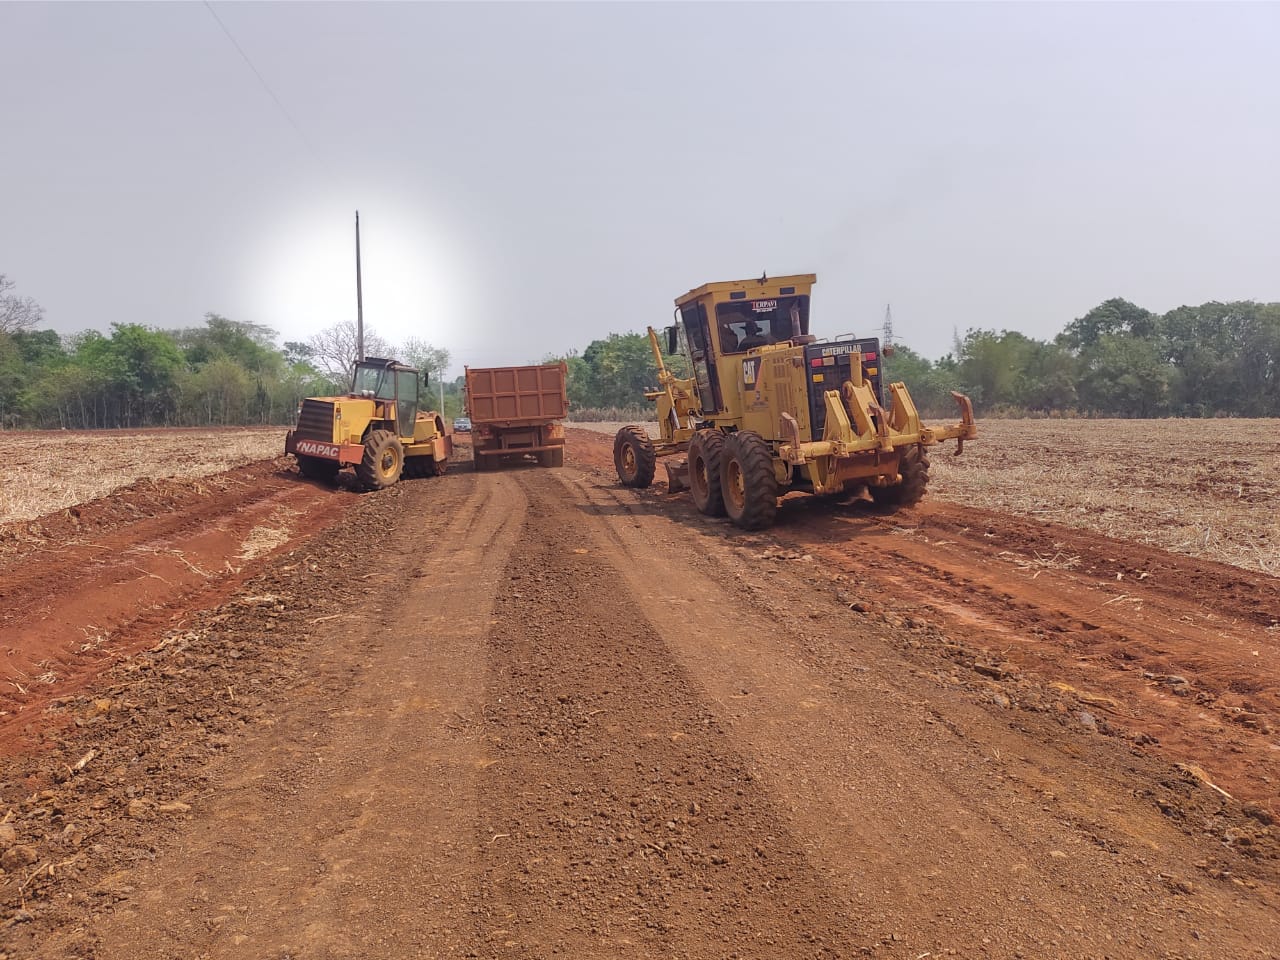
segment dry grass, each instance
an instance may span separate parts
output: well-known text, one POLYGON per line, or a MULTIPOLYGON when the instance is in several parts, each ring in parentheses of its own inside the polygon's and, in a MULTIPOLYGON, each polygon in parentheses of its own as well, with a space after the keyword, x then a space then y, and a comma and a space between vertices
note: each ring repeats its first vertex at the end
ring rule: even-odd
MULTIPOLYGON (((953 442, 933 452, 930 498, 1033 517, 1280 576, 1280 420, 1212 420, 992 420, 979 423, 980 439, 968 444, 961 458, 952 457, 953 442)), ((621 424, 574 423, 575 427, 613 434, 621 424)), ((1044 557, 1040 566, 1069 566, 1073 557, 1044 557)), ((658 434, 656 422, 646 425, 652 435, 658 434)))
POLYGON ((139 479, 196 478, 211 475, 239 465, 282 455, 286 427, 266 427, 212 430, 65 432, 8 432, 1 435, 7 454, 0 475, 0 523, 28 520, 104 496, 139 479))
POLYGON ((1280 573, 1280 420, 993 420, 979 423, 980 440, 968 444, 962 457, 951 457, 952 443, 932 455, 931 497, 1034 517, 1268 573, 1280 573))

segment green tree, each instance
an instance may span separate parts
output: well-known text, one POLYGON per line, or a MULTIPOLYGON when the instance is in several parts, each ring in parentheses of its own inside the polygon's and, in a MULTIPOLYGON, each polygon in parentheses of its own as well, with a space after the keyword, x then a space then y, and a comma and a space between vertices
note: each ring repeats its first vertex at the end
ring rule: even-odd
POLYGON ((87 341, 90 362, 98 362, 106 375, 109 400, 107 425, 125 427, 167 425, 173 422, 176 411, 176 378, 184 363, 182 354, 171 335, 139 325, 117 323, 112 325, 112 337, 87 341))
POLYGON ((1095 307, 1083 316, 1070 322, 1059 336, 1059 340, 1067 349, 1078 350, 1095 345, 1103 336, 1121 333, 1128 333, 1140 338, 1154 336, 1158 331, 1159 319, 1156 315, 1121 298, 1112 298, 1095 307))
POLYGON ((1157 416, 1166 411, 1172 370, 1166 358, 1164 347, 1158 339, 1124 333, 1104 334, 1081 355, 1082 374, 1079 386, 1080 399, 1088 410, 1113 416, 1144 418, 1157 416))

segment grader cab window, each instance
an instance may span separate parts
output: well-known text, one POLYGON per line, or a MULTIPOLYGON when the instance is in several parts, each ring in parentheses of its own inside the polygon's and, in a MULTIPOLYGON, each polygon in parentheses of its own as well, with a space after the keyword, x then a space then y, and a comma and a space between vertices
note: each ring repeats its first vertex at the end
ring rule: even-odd
POLYGON ((807 335, 809 327, 809 296, 791 296, 765 299, 749 300, 718 304, 716 309, 718 334, 722 354, 741 353, 753 348, 787 341, 796 336, 807 335))

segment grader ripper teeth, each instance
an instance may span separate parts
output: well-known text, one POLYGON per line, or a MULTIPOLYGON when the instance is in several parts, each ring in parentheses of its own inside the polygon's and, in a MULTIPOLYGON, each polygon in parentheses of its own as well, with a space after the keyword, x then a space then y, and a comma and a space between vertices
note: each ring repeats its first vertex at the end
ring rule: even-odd
POLYGON ((658 371, 659 387, 645 395, 655 402, 660 435, 652 439, 642 427, 626 426, 615 436, 615 466, 623 484, 642 488, 652 483, 657 459, 663 459, 671 493, 688 489, 699 511, 712 516, 726 515, 741 528, 758 529, 773 523, 779 497, 794 490, 827 497, 864 496, 889 509, 916 504, 923 496, 928 482, 927 448, 950 438, 957 441, 956 454, 977 435, 970 398, 953 392, 961 420, 945 428, 924 426, 904 382, 883 383, 883 355, 877 339, 845 337, 822 341, 809 334, 810 293, 817 277, 808 274, 706 284, 676 299, 676 325, 667 328, 667 354, 683 351, 693 375, 685 380, 667 371, 657 333, 649 327, 649 336, 658 371))

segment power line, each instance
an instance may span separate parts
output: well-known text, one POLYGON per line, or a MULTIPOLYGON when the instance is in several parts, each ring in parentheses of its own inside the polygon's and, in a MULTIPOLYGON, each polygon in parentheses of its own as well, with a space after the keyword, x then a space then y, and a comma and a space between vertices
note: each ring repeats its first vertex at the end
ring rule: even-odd
POLYGON ((226 25, 218 15, 208 0, 203 0, 203 5, 209 12, 240 56, 258 80, 262 87, 271 98, 295 131, 313 157, 321 166, 325 166, 317 151, 293 117, 242 48, 226 25))

